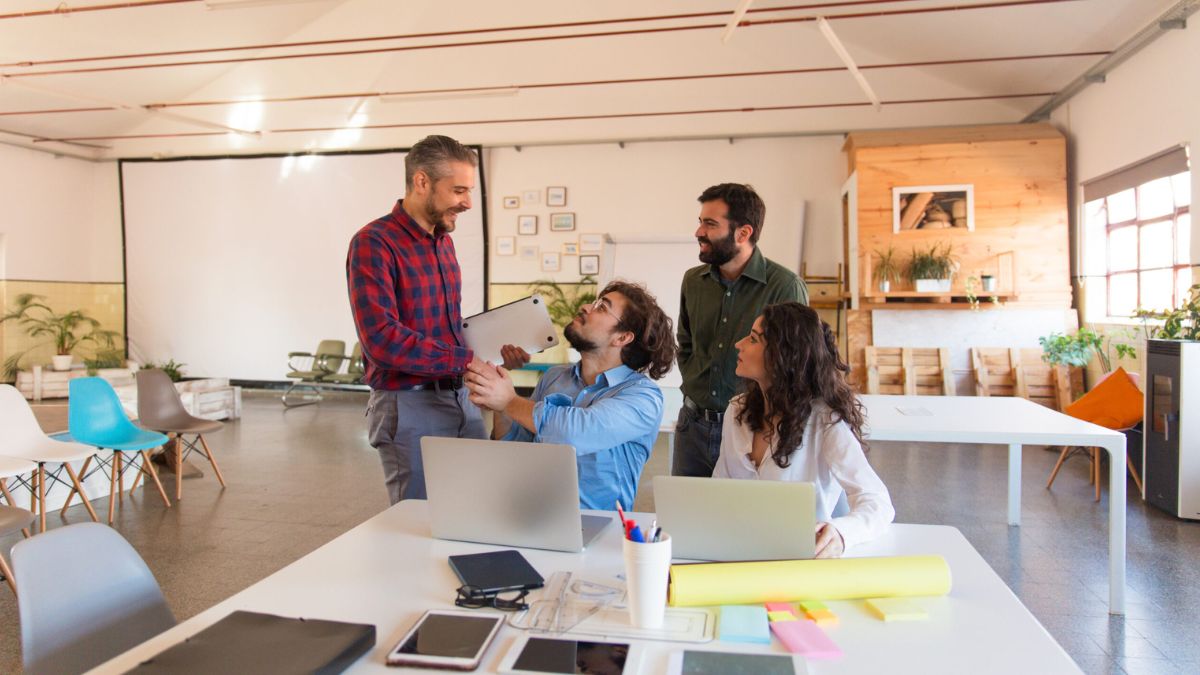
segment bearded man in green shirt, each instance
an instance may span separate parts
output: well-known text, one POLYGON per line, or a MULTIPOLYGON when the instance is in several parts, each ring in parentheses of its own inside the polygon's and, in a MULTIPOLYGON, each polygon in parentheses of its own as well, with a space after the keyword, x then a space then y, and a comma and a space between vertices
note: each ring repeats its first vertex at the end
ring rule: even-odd
POLYGON ((682 283, 680 313, 677 330, 679 347, 678 361, 683 380, 684 405, 678 417, 671 474, 711 477, 720 449, 724 414, 730 399, 739 389, 739 379, 735 374, 737 354, 734 344, 748 334, 755 319, 768 304, 792 301, 808 304, 808 292, 804 283, 795 273, 766 258, 757 246, 765 218, 765 204, 750 185, 726 183, 707 188, 698 199, 701 205, 698 227, 694 233, 699 245, 699 259, 703 264, 686 272, 682 283))

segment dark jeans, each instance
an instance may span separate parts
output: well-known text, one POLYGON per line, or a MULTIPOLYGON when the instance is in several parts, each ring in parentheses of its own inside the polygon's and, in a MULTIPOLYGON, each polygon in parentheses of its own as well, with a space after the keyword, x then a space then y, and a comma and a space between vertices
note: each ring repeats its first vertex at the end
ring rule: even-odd
POLYGON ((722 423, 706 420, 685 405, 680 411, 676 427, 671 471, 672 475, 680 476, 711 477, 720 453, 722 433, 722 423))
POLYGON ((482 439, 486 437, 480 410, 469 401, 467 388, 463 387, 455 391, 446 390, 396 391, 372 390, 367 409, 369 443, 379 452, 384 472, 390 503, 394 504, 403 499, 426 499, 426 493, 420 439, 425 436, 433 436, 482 439))

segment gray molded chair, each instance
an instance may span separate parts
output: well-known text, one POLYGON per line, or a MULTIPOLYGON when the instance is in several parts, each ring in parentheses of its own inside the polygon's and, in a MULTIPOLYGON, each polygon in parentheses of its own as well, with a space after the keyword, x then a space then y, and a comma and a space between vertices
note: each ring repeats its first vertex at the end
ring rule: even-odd
POLYGON ((18 602, 24 667, 27 673, 77 673, 85 671, 176 625, 157 582, 141 557, 117 531, 98 523, 80 523, 59 528, 15 544, 12 555, 18 593, 24 600, 18 602))
MULTIPOLYGON (((0 505, 0 536, 6 536, 19 530, 27 537, 29 536, 28 528, 36 517, 32 512, 18 507, 6 505, 0 505)), ((12 571, 4 557, 0 551, 0 571, 15 595, 17 591, 12 571)))
POLYGON ((169 376, 160 369, 141 370, 136 374, 137 386, 138 426, 165 434, 174 440, 173 462, 175 474, 176 500, 182 499, 182 462, 194 451, 208 459, 223 489, 226 485, 221 470, 203 434, 219 431, 224 426, 221 422, 192 416, 184 407, 178 392, 169 376))

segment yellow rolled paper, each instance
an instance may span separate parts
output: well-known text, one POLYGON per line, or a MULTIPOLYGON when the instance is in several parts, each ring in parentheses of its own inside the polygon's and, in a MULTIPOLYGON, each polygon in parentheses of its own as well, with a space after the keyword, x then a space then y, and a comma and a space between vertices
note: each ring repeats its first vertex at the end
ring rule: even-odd
POLYGON ((946 595, 951 589, 951 572, 942 556, 897 556, 891 557, 716 563, 681 564, 671 565, 668 598, 670 606, 707 606, 762 603, 776 601, 863 599, 889 597, 946 595))

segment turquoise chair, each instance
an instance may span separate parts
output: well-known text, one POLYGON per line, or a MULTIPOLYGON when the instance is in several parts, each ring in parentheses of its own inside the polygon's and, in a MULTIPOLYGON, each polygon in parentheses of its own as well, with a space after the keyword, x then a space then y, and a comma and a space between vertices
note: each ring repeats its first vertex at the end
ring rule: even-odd
MULTIPOLYGON (((93 472, 108 468, 111 485, 109 500, 108 523, 113 524, 115 503, 119 499, 123 502, 124 484, 124 470, 134 468, 148 476, 147 481, 153 480, 166 506, 171 505, 156 472, 151 464, 148 450, 163 446, 169 441, 166 435, 156 432, 140 429, 129 420, 116 393, 108 382, 98 377, 72 379, 69 384, 69 402, 68 417, 70 434, 74 441, 112 452, 110 459, 105 459, 102 452, 95 455, 98 465, 93 472), (126 453, 134 456, 126 459, 126 453)), ((90 457, 82 468, 81 473, 86 481, 90 457)), ((73 488, 68 498, 68 505, 77 490, 73 488)))

